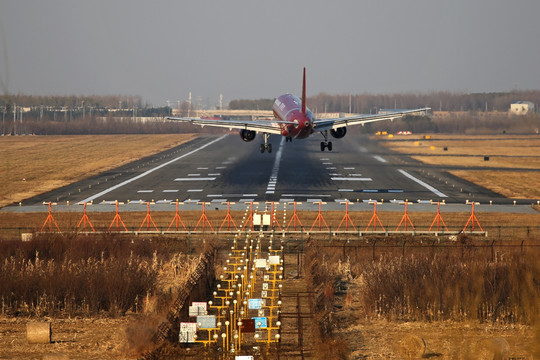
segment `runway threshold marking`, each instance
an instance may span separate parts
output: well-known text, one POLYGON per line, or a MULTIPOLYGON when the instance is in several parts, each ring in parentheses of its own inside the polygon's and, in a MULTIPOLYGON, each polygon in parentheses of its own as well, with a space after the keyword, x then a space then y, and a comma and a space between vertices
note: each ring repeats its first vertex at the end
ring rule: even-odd
POLYGON ((440 197, 446 197, 448 196, 438 190, 432 186, 415 177, 412 175, 401 169, 398 169, 398 173, 399 172, 408 178, 424 187, 440 197))
POLYGON ((272 170, 272 172, 268 183, 267 188, 266 194, 274 194, 275 192, 275 186, 276 188, 278 174, 283 150, 283 145, 285 141, 285 137, 282 137, 281 139, 279 148, 277 154, 276 152, 276 156, 272 170))
POLYGON ((153 172, 171 164, 179 160, 195 153, 223 139, 229 135, 225 134, 216 139, 213 140, 193 150, 171 160, 148 170, 147 171, 132 178, 122 182, 83 200, 79 203, 86 203, 91 201, 102 196, 103 195, 115 190, 134 181, 144 177, 149 174, 153 173, 153 172))

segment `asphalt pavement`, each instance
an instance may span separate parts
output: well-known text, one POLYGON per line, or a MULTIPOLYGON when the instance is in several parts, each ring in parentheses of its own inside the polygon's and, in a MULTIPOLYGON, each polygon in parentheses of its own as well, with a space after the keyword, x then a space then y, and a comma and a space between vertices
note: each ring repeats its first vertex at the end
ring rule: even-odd
POLYGON ((480 211, 515 212, 535 212, 530 206, 531 200, 506 198, 489 190, 453 176, 445 171, 444 167, 425 165, 405 155, 393 152, 364 135, 352 132, 342 139, 332 139, 333 151, 320 151, 321 136, 317 134, 307 139, 288 142, 281 136, 270 136, 273 153, 259 153, 262 136, 258 135, 254 141, 247 143, 234 133, 221 135, 204 134, 192 141, 157 155, 149 157, 84 180, 23 201, 20 207, 17 203, 0 211, 44 211, 44 202, 53 202, 65 210, 80 211, 80 204, 84 202, 95 204, 90 211, 109 211, 116 201, 122 203, 123 211, 135 210, 144 211, 143 204, 152 202, 161 209, 171 209, 171 202, 180 201, 186 208, 198 208, 202 201, 216 208, 223 208, 226 202, 235 202, 232 206, 244 209, 248 202, 302 202, 302 208, 316 210, 320 201, 328 209, 341 209, 345 200, 351 203, 351 210, 370 210, 374 201, 378 201, 380 210, 402 211, 404 201, 411 202, 410 211, 425 211, 433 208, 437 202, 445 204, 445 208, 468 212, 473 201, 480 211))

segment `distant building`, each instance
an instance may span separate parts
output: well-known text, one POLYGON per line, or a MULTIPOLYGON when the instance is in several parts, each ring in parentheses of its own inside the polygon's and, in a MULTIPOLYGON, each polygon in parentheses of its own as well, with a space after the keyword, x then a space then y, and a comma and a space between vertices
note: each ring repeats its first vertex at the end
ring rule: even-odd
POLYGON ((534 112, 534 105, 532 102, 526 101, 518 101, 516 102, 511 104, 510 109, 510 113, 516 115, 523 115, 534 112))

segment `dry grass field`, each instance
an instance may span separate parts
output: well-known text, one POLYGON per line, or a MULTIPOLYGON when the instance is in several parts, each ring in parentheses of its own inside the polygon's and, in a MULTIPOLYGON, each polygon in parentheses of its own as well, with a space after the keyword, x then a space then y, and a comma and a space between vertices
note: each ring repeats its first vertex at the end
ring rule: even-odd
POLYGON ((142 352, 152 347, 150 339, 160 323, 166 320, 166 315, 176 295, 184 286, 201 261, 199 256, 186 254, 184 243, 178 240, 138 238, 138 242, 122 236, 96 236, 72 235, 68 237, 49 235, 44 235, 28 242, 12 241, 0 241, 0 359, 138 359, 142 352), (27 323, 35 321, 51 323, 51 340, 32 344, 27 336, 27 323))
POLYGON ((390 248, 382 249, 374 256, 367 247, 351 248, 347 253, 342 245, 326 246, 311 241, 306 248, 306 279, 315 292, 314 318, 320 320, 314 324, 324 336, 314 337, 314 347, 321 358, 346 359, 414 359, 425 358, 461 360, 496 359, 536 359, 540 354, 540 319, 538 315, 540 292, 536 279, 540 270, 534 259, 538 254, 538 247, 527 248, 525 254, 515 247, 499 248, 496 261, 491 261, 485 250, 462 238, 462 248, 437 249, 421 244, 403 255, 390 248))
POLYGON ((0 207, 33 196, 136 160, 168 149, 193 139, 197 135, 191 134, 173 134, 167 135, 158 134, 154 135, 90 135, 68 136, 30 136, 0 137, 0 207))
POLYGON ((540 199, 539 175, 540 171, 540 135, 465 135, 461 136, 436 134, 427 139, 422 136, 396 136, 384 140, 384 144, 392 150, 411 155, 415 159, 427 164, 454 167, 462 167, 462 170, 451 170, 450 173, 487 188, 510 198, 526 198, 536 200, 540 199), (484 160, 485 156, 489 157, 489 161, 484 160))

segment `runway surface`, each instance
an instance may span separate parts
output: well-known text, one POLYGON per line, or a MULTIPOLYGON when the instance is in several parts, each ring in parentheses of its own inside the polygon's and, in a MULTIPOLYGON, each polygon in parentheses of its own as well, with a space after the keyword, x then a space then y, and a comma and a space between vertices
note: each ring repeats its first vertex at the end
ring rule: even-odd
POLYGON ((321 136, 315 135, 308 139, 285 142, 284 137, 270 136, 274 152, 261 154, 258 148, 263 139, 260 135, 252 142, 246 143, 237 135, 204 135, 193 141, 155 156, 148 158, 24 201, 25 206, 42 206, 43 202, 71 203, 90 202, 97 204, 111 204, 116 201, 129 203, 152 201, 165 204, 176 200, 186 203, 208 202, 216 205, 226 202, 246 203, 251 201, 314 202, 340 203, 345 200, 360 204, 375 200, 387 203, 398 203, 405 200, 420 204, 440 201, 449 204, 462 204, 474 200, 486 205, 491 201, 498 204, 512 204, 511 200, 478 186, 450 175, 441 168, 422 164, 405 155, 392 152, 366 136, 352 132, 342 139, 333 139, 333 151, 320 151, 321 136))

